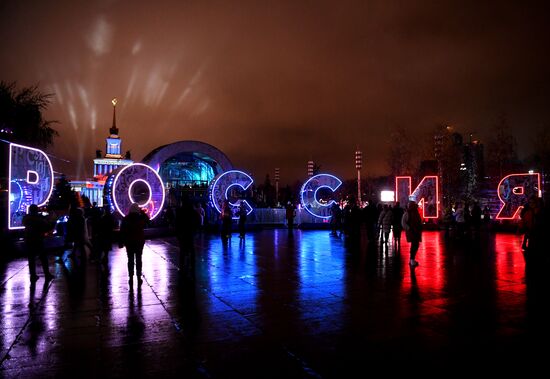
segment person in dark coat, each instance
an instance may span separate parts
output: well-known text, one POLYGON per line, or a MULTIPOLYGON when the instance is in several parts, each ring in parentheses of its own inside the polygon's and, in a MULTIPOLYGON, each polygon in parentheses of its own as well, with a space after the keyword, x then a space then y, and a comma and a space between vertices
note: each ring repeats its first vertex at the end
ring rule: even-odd
POLYGON ((221 220, 221 236, 223 244, 227 244, 231 236, 232 217, 233 217, 232 209, 229 203, 229 201, 225 201, 222 208, 220 216, 221 220))
POLYGON ((391 230, 393 213, 392 215, 392 209, 389 205, 385 204, 382 211, 379 216, 378 224, 380 225, 382 235, 381 239, 384 244, 388 244, 389 236, 391 230))
POLYGON ((241 201, 238 213, 239 219, 238 224, 239 234, 239 238, 244 241, 246 231, 245 224, 246 226, 247 210, 243 201, 242 203, 241 201))
POLYGON ((81 259, 86 259, 86 244, 87 240, 86 235, 86 222, 84 217, 84 213, 82 209, 75 206, 71 206, 69 213, 69 218, 67 224, 67 241, 73 243, 72 251, 68 257, 75 257, 77 251, 79 252, 81 259))
POLYGON ((91 245, 92 247, 90 257, 90 261, 93 262, 100 261, 102 252, 101 245, 101 233, 100 233, 102 218, 103 213, 101 208, 97 207, 97 203, 94 203, 94 206, 89 210, 89 214, 88 218, 89 226, 91 230, 90 234, 91 236, 91 245))
POLYGON ((108 256, 113 244, 114 239, 115 219, 111 211, 109 206, 105 206, 103 210, 103 214, 101 217, 101 221, 99 225, 99 234, 100 252, 101 256, 100 259, 102 264, 106 265, 108 262, 108 256))
POLYGON ((407 210, 404 214, 402 220, 402 226, 405 231, 407 240, 410 244, 410 258, 409 265, 413 268, 419 265, 419 264, 415 259, 417 252, 419 248, 419 244, 422 239, 422 220, 418 209, 418 205, 413 201, 409 201, 408 205, 407 210))
POLYGON ((29 208, 29 213, 23 217, 23 224, 25 227, 25 246, 28 258, 30 278, 31 282, 34 282, 40 278, 36 273, 36 268, 35 264, 36 256, 39 256, 42 266, 43 272, 47 281, 52 280, 54 277, 49 270, 47 255, 44 246, 44 235, 51 229, 43 216, 39 214, 37 204, 32 204, 29 208))
POLYGON ((200 225, 200 215, 187 197, 183 197, 181 206, 176 209, 176 216, 175 220, 176 230, 176 234, 179 244, 180 249, 179 266, 181 275, 189 275, 192 279, 194 276, 195 258, 194 239, 195 234, 200 225))
POLYGON ((294 226, 294 219, 296 215, 296 209, 294 205, 289 201, 286 206, 285 209, 285 215, 287 222, 287 226, 289 230, 292 230, 294 226))
POLYGON ((131 287, 133 285, 134 265, 134 260, 137 275, 138 285, 142 285, 142 253, 145 242, 144 229, 149 219, 147 215, 143 212, 137 203, 133 203, 130 208, 129 214, 125 216, 122 222, 120 231, 121 245, 126 246, 128 261, 128 267, 129 283, 131 287))
POLYGON ((331 235, 334 236, 341 236, 341 217, 342 211, 341 211, 339 203, 335 202, 334 202, 331 207, 331 235))
POLYGON ((397 201, 392 209, 392 219, 393 237, 395 246, 399 251, 400 247, 401 237, 402 231, 402 227, 401 223, 404 212, 403 208, 400 207, 400 203, 397 201))

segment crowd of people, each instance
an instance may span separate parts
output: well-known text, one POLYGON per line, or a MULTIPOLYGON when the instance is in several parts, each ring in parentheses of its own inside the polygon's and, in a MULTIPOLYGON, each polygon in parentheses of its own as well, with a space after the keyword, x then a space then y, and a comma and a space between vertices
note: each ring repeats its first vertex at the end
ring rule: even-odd
POLYGON ((331 235, 339 237, 344 236, 352 244, 359 242, 362 225, 366 227, 367 240, 370 244, 379 241, 382 247, 388 247, 390 234, 393 230, 393 245, 397 253, 401 248, 401 236, 404 229, 407 240, 411 245, 409 263, 413 268, 419 265, 416 256, 422 237, 422 222, 417 203, 413 201, 408 202, 406 209, 402 208, 399 201, 392 205, 388 204, 379 204, 369 201, 365 207, 359 208, 354 198, 348 200, 343 208, 339 203, 334 202, 331 207, 331 235))
MULTIPOLYGON (((416 256, 422 237, 422 219, 416 202, 410 200, 406 208, 402 208, 399 202, 392 204, 377 204, 370 202, 361 209, 353 197, 343 206, 335 201, 331 207, 331 235, 339 237, 345 236, 347 244, 358 243, 364 225, 369 243, 378 243, 387 249, 392 234, 394 251, 399 254, 401 247, 401 238, 403 230, 410 245, 409 265, 414 268, 419 265, 416 256)), ((115 240, 115 232, 118 224, 109 207, 90 206, 84 209, 75 205, 70 208, 66 229, 65 243, 71 249, 68 257, 72 259, 87 260, 107 265, 109 253, 115 240)), ((193 204, 188 198, 184 197, 174 213, 174 227, 179 246, 179 269, 184 276, 194 276, 195 264, 194 235, 205 227, 205 210, 200 203, 193 204)), ((142 255, 145 242, 144 230, 149 222, 148 214, 135 202, 120 223, 119 247, 125 247, 127 252, 129 284, 132 285, 135 272, 138 285, 142 285, 142 255)), ((543 235, 549 228, 548 213, 541 198, 531 197, 521 210, 520 230, 524 235, 522 247, 526 255, 526 260, 540 262, 549 259, 544 253, 543 235)), ((442 218, 446 238, 464 239, 478 236, 484 224, 488 225, 490 218, 488 206, 483 209, 476 203, 459 203, 446 209, 442 218)), ((44 246, 44 237, 54 229, 40 214, 37 205, 31 205, 24 219, 26 249, 28 253, 30 279, 34 283, 39 277, 36 272, 35 261, 39 256, 46 281, 55 278, 49 271, 47 257, 44 246)), ((237 227, 240 240, 244 244, 246 233, 247 210, 243 201, 237 208, 226 201, 223 205, 219 216, 220 236, 225 246, 231 240, 233 220, 237 219, 237 227)), ((288 229, 292 230, 297 209, 289 202, 285 211, 288 229)))

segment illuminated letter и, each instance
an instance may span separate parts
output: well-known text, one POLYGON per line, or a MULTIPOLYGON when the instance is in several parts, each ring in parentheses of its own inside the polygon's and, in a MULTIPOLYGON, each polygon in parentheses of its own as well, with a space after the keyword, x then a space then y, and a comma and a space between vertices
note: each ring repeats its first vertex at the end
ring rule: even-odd
POLYGON ((412 178, 409 176, 396 176, 395 181, 395 194, 396 200, 400 202, 401 206, 407 206, 408 201, 412 200, 418 203, 419 207, 422 208, 422 214, 423 218, 428 219, 432 218, 435 219, 439 217, 439 185, 437 176, 425 176, 418 185, 411 193, 412 185, 412 178))
POLYGON ((46 204, 50 197, 53 189, 54 174, 51 162, 45 153, 41 150, 21 145, 10 143, 9 148, 9 194, 8 229, 20 229, 25 227, 22 224, 22 219, 31 203, 41 206, 46 204))
POLYGON ((339 178, 329 174, 320 174, 312 177, 303 184, 301 191, 301 204, 309 213, 316 217, 327 219, 331 217, 331 212, 330 207, 336 201, 331 200, 324 204, 320 203, 317 198, 318 191, 323 188, 327 188, 334 192, 339 188, 342 182, 339 178))

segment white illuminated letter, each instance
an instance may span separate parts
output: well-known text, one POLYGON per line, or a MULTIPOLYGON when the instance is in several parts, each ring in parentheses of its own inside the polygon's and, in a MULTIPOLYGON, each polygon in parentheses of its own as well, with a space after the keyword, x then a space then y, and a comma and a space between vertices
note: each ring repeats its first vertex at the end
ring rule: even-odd
POLYGON ((135 163, 124 167, 116 174, 113 181, 108 183, 106 186, 107 197, 111 199, 112 203, 118 212, 124 216, 128 214, 131 204, 135 202, 132 191, 137 183, 145 183, 148 191, 148 199, 144 202, 139 204, 141 208, 145 209, 150 218, 153 219, 159 215, 164 204, 165 196, 164 185, 159 175, 149 166, 139 163, 135 163))
POLYGON ((53 168, 51 162, 45 153, 41 150, 21 145, 10 143, 9 148, 9 186, 8 229, 20 229, 25 227, 22 224, 22 219, 31 203, 42 207, 47 203, 52 193, 54 177, 53 168))

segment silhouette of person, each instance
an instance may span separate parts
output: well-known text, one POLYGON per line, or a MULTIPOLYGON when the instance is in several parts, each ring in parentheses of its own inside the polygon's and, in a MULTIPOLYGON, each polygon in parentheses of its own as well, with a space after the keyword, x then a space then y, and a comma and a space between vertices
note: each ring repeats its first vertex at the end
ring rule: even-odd
POLYGON ((223 205, 222 210, 220 215, 221 219, 221 233, 222 241, 225 245, 231 237, 231 232, 232 218, 233 214, 229 201, 225 201, 223 205))
POLYGON ((288 202, 286 208, 285 216, 287 221, 287 226, 289 230, 293 229, 294 225, 294 219, 296 215, 296 209, 294 205, 289 201, 288 202))
POLYGON ((397 248, 400 249, 401 236, 402 232, 402 227, 401 222, 404 212, 403 208, 400 207, 400 203, 396 202, 392 210, 392 218, 393 238, 397 248))
POLYGON ((490 223, 491 218, 490 214, 490 210, 488 206, 486 205, 483 210, 483 222, 486 226, 487 225, 490 223))
POLYGON ((247 214, 247 210, 244 202, 241 202, 239 208, 238 214, 239 218, 238 224, 239 234, 239 238, 243 240, 244 240, 246 231, 245 227, 247 214))
POLYGON ((75 256, 76 252, 78 251, 81 259, 86 259, 86 247, 87 243, 86 232, 86 221, 84 217, 84 213, 82 209, 75 206, 72 206, 69 215, 69 219, 67 225, 68 233, 67 237, 69 241, 73 243, 72 251, 70 255, 71 257, 75 256))
POLYGON ((105 265, 108 263, 108 257, 109 253, 112 248, 114 238, 115 220, 113 215, 110 210, 109 206, 105 206, 103 210, 103 215, 101 216, 98 233, 99 233, 98 237, 100 246, 100 252, 101 256, 99 258, 101 262, 105 265))
POLYGON ((205 215, 205 211, 201 204, 202 203, 197 203, 196 206, 196 210, 199 215, 200 221, 198 228, 199 231, 202 232, 204 228, 204 224, 206 213, 205 215))
POLYGON ((413 268, 420 264, 415 260, 417 252, 419 248, 419 244, 422 239, 422 220, 420 214, 418 210, 418 205, 413 201, 409 201, 408 205, 407 210, 404 214, 402 220, 402 226, 405 231, 407 240, 410 244, 410 256, 409 265, 413 268))
POLYGON ((133 286, 134 261, 137 275, 138 285, 142 285, 142 253, 145 242, 144 229, 149 219, 147 215, 143 212, 137 203, 133 203, 130 207, 129 214, 123 218, 120 230, 121 244, 126 247, 128 259, 128 265, 129 285, 133 286))
POLYGON ((31 282, 34 282, 40 278, 36 273, 35 261, 37 256, 39 257, 42 265, 43 272, 47 281, 52 280, 54 277, 49 271, 47 255, 44 246, 44 236, 50 229, 48 224, 44 217, 39 214, 37 204, 32 204, 29 208, 29 213, 23 217, 23 224, 25 227, 25 246, 28 258, 30 278, 31 282))
POLYGON ((341 212, 340 205, 336 202, 334 202, 331 207, 331 235, 334 236, 338 236, 338 233, 342 234, 341 233, 341 218, 342 210, 341 212))
POLYGON ((382 211, 379 216, 378 224, 380 225, 381 231, 382 233, 381 238, 384 244, 387 244, 389 239, 389 235, 391 230, 392 222, 392 211, 390 207, 386 204, 385 204, 382 211))
POLYGON ((200 215, 195 207, 193 207, 187 196, 184 195, 181 206, 176 209, 176 235, 178 239, 180 250, 179 262, 180 274, 183 275, 189 275, 193 278, 195 261, 194 238, 196 231, 200 225, 200 215))

